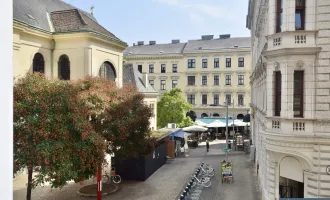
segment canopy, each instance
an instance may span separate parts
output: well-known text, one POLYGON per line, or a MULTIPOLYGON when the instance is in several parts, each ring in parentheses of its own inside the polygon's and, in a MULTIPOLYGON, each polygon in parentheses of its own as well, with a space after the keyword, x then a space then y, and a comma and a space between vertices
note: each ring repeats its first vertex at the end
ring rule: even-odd
POLYGON ((191 135, 191 133, 187 133, 182 130, 181 130, 171 133, 171 137, 172 136, 183 138, 186 136, 184 135, 189 136, 191 135))
MULTIPOLYGON (((226 127, 226 123, 222 122, 219 120, 215 120, 215 121, 207 125, 207 127, 215 127, 213 128, 222 127, 226 127)), ((228 125, 229 127, 229 124, 228 125)))
POLYGON ((234 125, 237 126, 245 126, 248 124, 244 122, 239 120, 234 120, 234 122, 232 122, 228 125, 232 126, 234 125))
POLYGON ((197 123, 198 126, 202 126, 205 127, 209 124, 207 124, 201 121, 198 120, 194 122, 197 123))
POLYGON ((186 127, 182 129, 183 131, 192 132, 203 132, 209 130, 206 128, 201 126, 197 126, 196 125, 192 126, 186 127))

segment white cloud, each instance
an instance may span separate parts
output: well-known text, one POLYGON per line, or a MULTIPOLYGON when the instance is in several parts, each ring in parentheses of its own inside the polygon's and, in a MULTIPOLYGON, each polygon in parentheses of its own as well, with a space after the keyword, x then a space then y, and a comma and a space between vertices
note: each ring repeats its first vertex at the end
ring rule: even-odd
POLYGON ((172 6, 177 7, 186 11, 189 12, 190 19, 201 21, 203 21, 205 16, 206 17, 210 17, 218 19, 225 19, 228 15, 230 13, 223 8, 217 5, 208 4, 206 3, 202 3, 203 1, 201 0, 201 3, 192 3, 187 0, 154 0, 152 1, 172 6))

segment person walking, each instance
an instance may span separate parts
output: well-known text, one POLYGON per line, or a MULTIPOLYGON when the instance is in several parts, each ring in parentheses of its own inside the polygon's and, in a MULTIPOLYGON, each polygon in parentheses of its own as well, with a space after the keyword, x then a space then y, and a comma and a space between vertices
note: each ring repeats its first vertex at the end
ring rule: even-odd
POLYGON ((207 139, 206 141, 206 147, 208 153, 209 151, 209 143, 207 139))

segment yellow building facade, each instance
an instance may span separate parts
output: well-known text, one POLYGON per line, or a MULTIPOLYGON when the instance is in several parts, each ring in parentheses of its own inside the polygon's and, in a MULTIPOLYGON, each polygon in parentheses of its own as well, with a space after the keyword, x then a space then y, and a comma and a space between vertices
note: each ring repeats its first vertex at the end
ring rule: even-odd
POLYGON ((128 48, 124 51, 124 61, 132 65, 140 71, 149 73, 149 82, 159 94, 158 100, 165 91, 169 91, 173 88, 180 88, 186 100, 193 105, 193 109, 198 117, 225 117, 226 112, 225 108, 210 106, 211 104, 224 105, 227 98, 230 103, 229 110, 229 117, 238 118, 242 118, 249 109, 250 96, 249 75, 251 69, 250 46, 250 38, 230 38, 230 35, 222 35, 218 38, 213 39, 213 35, 208 35, 199 40, 190 40, 186 43, 180 43, 179 40, 173 40, 168 44, 156 44, 155 41, 150 41, 148 45, 141 41, 128 48))

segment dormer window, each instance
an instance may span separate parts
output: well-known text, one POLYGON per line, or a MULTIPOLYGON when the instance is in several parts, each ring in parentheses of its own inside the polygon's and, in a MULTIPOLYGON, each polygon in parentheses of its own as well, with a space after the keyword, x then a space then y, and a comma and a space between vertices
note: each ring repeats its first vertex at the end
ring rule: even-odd
POLYGON ((295 29, 298 30, 304 30, 305 16, 305 0, 296 0, 295 3, 296 1, 295 8, 295 29))

